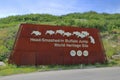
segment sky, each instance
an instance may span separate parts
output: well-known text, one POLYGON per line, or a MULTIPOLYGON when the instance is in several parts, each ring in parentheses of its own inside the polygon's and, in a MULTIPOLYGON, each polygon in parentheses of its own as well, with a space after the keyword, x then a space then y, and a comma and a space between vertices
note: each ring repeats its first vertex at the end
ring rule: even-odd
POLYGON ((100 13, 109 13, 111 14, 116 13, 120 13, 120 0, 1 0, 0 3, 0 18, 9 16, 13 15, 17 15, 32 14, 30 13, 37 14, 35 13, 44 14, 61 15, 63 15, 71 13, 79 12, 81 13, 90 11, 94 11, 100 13))

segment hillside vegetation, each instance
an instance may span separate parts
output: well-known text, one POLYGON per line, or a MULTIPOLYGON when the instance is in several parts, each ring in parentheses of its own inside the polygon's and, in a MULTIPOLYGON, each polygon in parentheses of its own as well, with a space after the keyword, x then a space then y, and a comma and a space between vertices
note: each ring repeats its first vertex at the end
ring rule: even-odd
POLYGON ((90 12, 80 13, 73 13, 65 15, 60 16, 56 16, 48 14, 32 14, 22 15, 10 16, 5 18, 1 18, 0 21, 0 61, 3 61, 7 59, 9 55, 12 50, 13 45, 14 43, 15 37, 19 27, 19 24, 24 23, 41 24, 57 25, 62 26, 64 25, 65 26, 82 27, 97 28, 100 30, 101 34, 105 49, 108 59, 111 59, 111 56, 116 54, 120 54, 120 14, 116 14, 98 13, 91 11, 90 12))

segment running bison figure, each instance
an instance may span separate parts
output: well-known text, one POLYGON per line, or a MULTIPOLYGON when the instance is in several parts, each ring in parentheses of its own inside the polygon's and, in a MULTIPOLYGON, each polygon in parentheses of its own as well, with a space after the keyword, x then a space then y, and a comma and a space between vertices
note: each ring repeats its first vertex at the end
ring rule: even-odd
POLYGON ((65 32, 63 35, 63 36, 70 37, 72 34, 69 32, 65 32))
POLYGON ((58 34, 62 35, 66 32, 63 30, 56 30, 56 34, 58 34))
POLYGON ((31 35, 40 36, 41 34, 41 32, 37 31, 32 31, 31 35))
POLYGON ((45 34, 48 35, 46 34, 51 35, 55 34, 55 31, 51 30, 47 30, 45 34))
POLYGON ((78 37, 79 38, 84 38, 90 35, 89 34, 87 31, 77 32, 79 31, 74 31, 73 34, 74 35, 78 37))

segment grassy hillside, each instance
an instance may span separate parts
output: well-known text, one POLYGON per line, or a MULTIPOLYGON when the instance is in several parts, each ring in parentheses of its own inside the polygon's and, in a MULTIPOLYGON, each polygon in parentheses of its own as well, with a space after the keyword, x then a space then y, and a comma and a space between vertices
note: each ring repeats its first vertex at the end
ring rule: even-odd
POLYGON ((72 26, 83 27, 98 28, 101 32, 101 34, 104 45, 108 59, 111 59, 111 56, 115 54, 120 54, 120 14, 110 14, 104 13, 100 14, 95 12, 90 11, 92 12, 80 13, 73 13, 65 15, 60 16, 56 16, 47 14, 32 14, 22 15, 10 16, 5 18, 1 18, 0 21, 0 61, 3 61, 7 59, 12 49, 12 48, 15 38, 19 25, 19 24, 24 23, 42 24, 57 25, 72 26))

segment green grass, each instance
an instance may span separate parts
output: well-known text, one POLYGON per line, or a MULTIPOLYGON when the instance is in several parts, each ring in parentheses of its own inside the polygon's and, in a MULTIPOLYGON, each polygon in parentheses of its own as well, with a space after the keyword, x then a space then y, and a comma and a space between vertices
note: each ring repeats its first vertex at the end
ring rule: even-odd
POLYGON ((119 61, 111 60, 106 63, 102 64, 98 63, 94 64, 84 64, 70 65, 47 65, 33 66, 19 66, 8 64, 5 66, 0 66, 0 76, 4 76, 16 74, 21 74, 25 73, 38 72, 47 71, 62 70, 77 69, 83 69, 92 68, 105 67, 120 66, 120 61, 118 60, 119 61))
POLYGON ((12 75, 13 74, 27 73, 36 71, 36 68, 32 66, 33 67, 26 67, 24 66, 18 67, 14 65, 7 65, 5 66, 1 66, 0 69, 0 76, 12 75))
POLYGON ((105 49, 107 57, 110 58, 112 57, 112 55, 116 54, 116 47, 118 46, 115 45, 115 48, 114 45, 115 44, 117 44, 115 43, 114 42, 107 39, 103 39, 103 42, 105 49))

